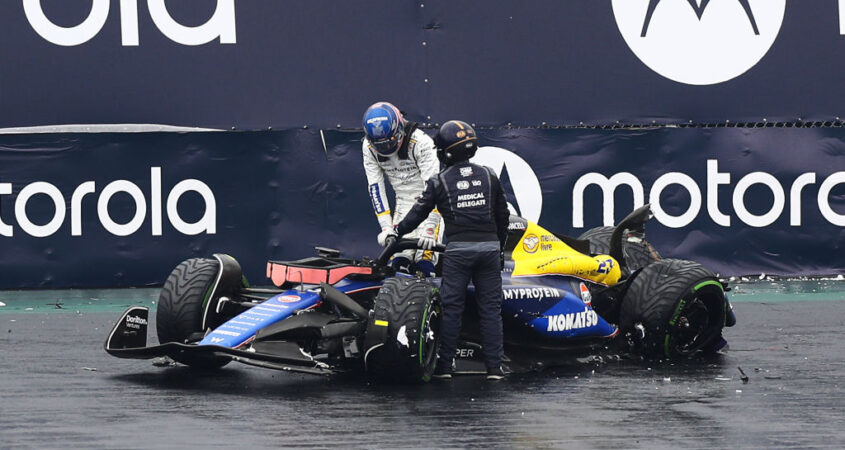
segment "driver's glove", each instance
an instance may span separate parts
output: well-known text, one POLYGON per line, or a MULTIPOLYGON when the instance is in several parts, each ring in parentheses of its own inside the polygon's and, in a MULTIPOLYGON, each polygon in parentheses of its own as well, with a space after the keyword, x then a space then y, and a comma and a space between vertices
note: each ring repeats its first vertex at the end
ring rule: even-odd
POLYGON ((423 229, 418 241, 418 248, 422 250, 429 250, 433 249, 436 244, 436 225, 432 224, 432 225, 427 224, 423 229))
POLYGON ((377 240, 380 246, 385 247, 387 246, 387 241, 390 236, 395 238, 399 238, 397 232, 392 228, 383 228, 381 232, 377 235, 377 240))
POLYGON ((432 250, 437 242, 437 227, 440 217, 438 213, 432 212, 422 226, 421 233, 417 244, 420 250, 432 250))

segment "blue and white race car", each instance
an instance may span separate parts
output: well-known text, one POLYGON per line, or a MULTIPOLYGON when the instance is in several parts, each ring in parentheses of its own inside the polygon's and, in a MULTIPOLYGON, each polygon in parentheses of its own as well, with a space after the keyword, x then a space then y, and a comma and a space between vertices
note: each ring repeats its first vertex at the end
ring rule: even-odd
MULTIPOLYGON (((237 261, 228 255, 189 259, 178 265, 167 279, 157 304, 156 325, 159 345, 147 346, 148 308, 137 306, 126 310, 109 335, 104 349, 116 357, 146 359, 165 356, 192 367, 214 369, 235 361, 260 367, 317 374, 357 372, 379 381, 428 382, 435 364, 440 319, 439 278, 395 272, 387 262, 394 253, 417 246, 415 240, 401 240, 390 243, 377 259, 346 259, 336 250, 317 248, 319 256, 293 261, 268 261, 267 275, 277 289, 250 288, 237 261)), ((530 371, 572 361, 573 357, 612 349, 659 359, 676 359, 716 352, 725 345, 721 331, 736 322, 726 294, 727 285, 708 269, 690 260, 662 259, 644 237, 644 224, 652 215, 647 204, 631 214, 616 227, 597 227, 575 239, 553 233, 518 216, 511 216, 503 275, 503 317, 506 364, 511 371, 530 371)), ((456 374, 486 373, 481 358, 478 321, 470 285, 456 362, 456 374)))

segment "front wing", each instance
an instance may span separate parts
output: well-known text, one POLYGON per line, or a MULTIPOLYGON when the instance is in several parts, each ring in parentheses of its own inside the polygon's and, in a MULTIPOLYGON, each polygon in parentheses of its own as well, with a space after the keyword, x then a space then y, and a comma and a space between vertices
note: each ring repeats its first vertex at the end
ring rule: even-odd
POLYGON ((201 345, 170 342, 147 347, 147 334, 149 311, 147 307, 133 306, 126 310, 113 328, 104 346, 106 352, 116 357, 134 359, 150 359, 158 357, 168 357, 178 361, 182 357, 224 357, 240 363, 266 368, 323 375, 335 373, 326 363, 316 361, 300 351, 298 346, 282 342, 261 346, 266 349, 272 349, 273 353, 257 351, 251 346, 244 350, 214 345, 201 345))

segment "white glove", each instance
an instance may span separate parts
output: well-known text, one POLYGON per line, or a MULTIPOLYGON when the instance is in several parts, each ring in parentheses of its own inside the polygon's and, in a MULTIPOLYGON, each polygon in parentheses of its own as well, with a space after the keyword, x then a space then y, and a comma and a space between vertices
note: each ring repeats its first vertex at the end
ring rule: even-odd
POLYGON ((381 233, 377 236, 377 240, 380 246, 385 247, 387 246, 388 237, 393 236, 394 238, 398 238, 397 232, 392 228, 384 228, 381 233))
POLYGON ((436 224, 430 223, 423 228, 422 233, 418 241, 417 245, 420 250, 432 250, 436 244, 436 236, 435 234, 436 224))

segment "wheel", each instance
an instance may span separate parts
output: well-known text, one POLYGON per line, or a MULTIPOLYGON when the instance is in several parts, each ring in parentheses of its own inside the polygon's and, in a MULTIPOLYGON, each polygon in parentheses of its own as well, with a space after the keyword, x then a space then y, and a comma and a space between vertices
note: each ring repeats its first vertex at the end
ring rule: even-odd
MULTIPOLYGON (((156 316, 158 338, 160 343, 173 342, 185 343, 203 335, 202 322, 206 303, 216 280, 220 266, 215 259, 194 258, 182 262, 174 269, 164 284, 158 300, 156 316)), ((218 368, 228 363, 230 359, 203 356, 178 355, 173 358, 179 362, 196 368, 209 369, 218 368)))
MULTIPOLYGON (((623 251, 628 272, 631 273, 660 259, 660 255, 654 247, 646 241, 644 235, 638 232, 629 232, 627 236, 623 239, 623 251)), ((596 254, 609 254, 610 250, 610 240, 615 227, 609 226, 591 228, 579 236, 579 240, 589 240, 591 253, 596 254)))
POLYGON ((367 349, 364 360, 368 376, 373 379, 384 382, 417 383, 429 381, 435 365, 440 323, 439 312, 439 293, 436 287, 423 279, 417 278, 400 277, 386 280, 374 302, 374 318, 368 326, 367 334, 378 334, 386 328, 386 332, 381 342, 367 349))
POLYGON ((726 316, 726 303, 724 289, 714 273, 696 262, 676 259, 663 259, 647 266, 639 272, 633 280, 622 302, 619 327, 623 333, 629 332, 638 338, 640 350, 644 356, 673 359, 690 357, 713 348, 720 339, 726 316))

